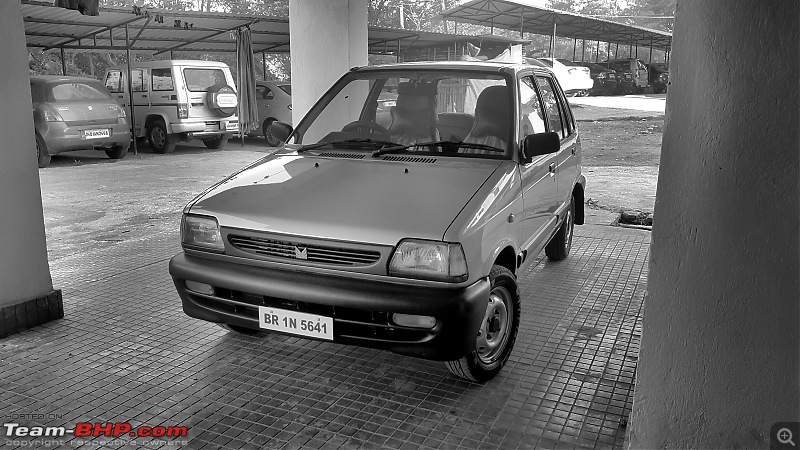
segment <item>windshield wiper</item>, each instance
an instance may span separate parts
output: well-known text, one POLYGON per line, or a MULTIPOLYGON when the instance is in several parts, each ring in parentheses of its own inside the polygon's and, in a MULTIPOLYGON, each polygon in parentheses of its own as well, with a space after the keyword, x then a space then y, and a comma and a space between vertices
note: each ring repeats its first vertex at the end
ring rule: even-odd
POLYGON ((384 147, 373 152, 371 156, 376 157, 387 154, 405 151, 412 147, 426 147, 449 146, 456 146, 460 148, 477 149, 486 150, 501 153, 505 153, 505 150, 490 145, 457 141, 437 141, 433 142, 423 142, 406 145, 396 145, 384 147))
POLYGON ((370 148, 379 147, 383 148, 388 146, 393 147, 399 145, 390 141, 376 140, 370 139, 355 139, 339 140, 320 142, 303 146, 296 151, 299 153, 327 146, 350 148, 361 148, 368 147, 370 148))

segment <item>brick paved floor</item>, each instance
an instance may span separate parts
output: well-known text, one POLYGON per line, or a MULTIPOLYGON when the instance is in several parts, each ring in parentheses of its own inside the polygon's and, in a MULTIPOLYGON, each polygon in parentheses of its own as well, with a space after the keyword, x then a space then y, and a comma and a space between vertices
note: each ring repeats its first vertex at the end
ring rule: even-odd
MULTIPOLYGON (((130 437, 85 439, 71 436, 26 438, 27 447, 106 448, 331 448, 621 448, 630 411, 641 328, 641 307, 646 285, 649 233, 604 226, 577 226, 572 256, 556 264, 541 257, 520 279, 523 295, 523 316, 518 341, 509 362, 497 378, 481 386, 453 378, 442 364, 405 357, 386 352, 263 333, 251 336, 229 333, 216 326, 185 316, 167 271, 167 260, 179 250, 177 233, 164 232, 63 258, 51 263, 54 286, 63 290, 65 318, 0 341, 0 407, 4 423, 71 427, 80 422, 128 421, 133 425, 188 426, 188 438, 135 439, 130 437)), ((17 446, 22 444, 1 436, 0 445, 17 446)))

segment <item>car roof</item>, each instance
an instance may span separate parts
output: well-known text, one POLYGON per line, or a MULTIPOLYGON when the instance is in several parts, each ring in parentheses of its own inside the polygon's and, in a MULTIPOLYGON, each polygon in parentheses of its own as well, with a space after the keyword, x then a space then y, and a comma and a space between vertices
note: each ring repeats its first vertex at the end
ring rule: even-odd
MULTIPOLYGON (((195 60, 173 59, 175 60, 160 60, 135 62, 131 64, 131 68, 139 68, 143 67, 148 68, 156 68, 178 66, 193 66, 218 68, 229 67, 226 63, 217 61, 195 60)), ((111 69, 126 69, 126 65, 119 65, 109 68, 111 69)))
POLYGON ((552 73, 544 68, 533 65, 517 63, 493 61, 422 61, 420 62, 410 62, 396 63, 368 66, 355 67, 350 71, 373 71, 390 70, 421 69, 464 70, 506 71, 510 70, 514 72, 531 68, 539 70, 543 72, 552 73))
POLYGON ((93 78, 73 76, 55 75, 31 75, 29 80, 33 83, 42 83, 64 81, 71 81, 94 82, 99 82, 101 81, 93 78))

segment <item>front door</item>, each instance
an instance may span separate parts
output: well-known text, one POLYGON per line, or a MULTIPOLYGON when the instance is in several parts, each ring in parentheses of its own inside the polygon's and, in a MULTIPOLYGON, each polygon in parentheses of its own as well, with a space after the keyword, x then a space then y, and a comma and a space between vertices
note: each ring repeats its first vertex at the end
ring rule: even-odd
MULTIPOLYGON (((545 244, 555 224, 554 215, 557 205, 558 199, 556 171, 557 161, 557 153, 535 156, 531 162, 520 166, 523 195, 523 208, 522 227, 524 236, 523 247, 528 250, 530 254, 536 254, 545 244)), ((551 119, 549 115, 549 109, 543 105, 542 100, 537 92, 536 81, 533 76, 524 76, 519 81, 519 109, 520 113, 519 134, 520 146, 528 134, 548 132, 548 123, 551 119)))

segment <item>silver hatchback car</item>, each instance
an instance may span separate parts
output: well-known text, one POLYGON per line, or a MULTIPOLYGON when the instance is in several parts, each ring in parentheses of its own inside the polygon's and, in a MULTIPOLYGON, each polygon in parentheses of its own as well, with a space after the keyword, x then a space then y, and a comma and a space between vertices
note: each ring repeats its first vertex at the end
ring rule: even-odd
POLYGON ((100 81, 88 78, 61 76, 30 76, 30 82, 38 163, 40 168, 46 167, 50 162, 52 155, 70 151, 91 149, 102 150, 112 159, 120 159, 126 155, 131 143, 131 135, 129 123, 125 111, 116 101, 100 81))
POLYGON ((276 153, 259 160, 202 193, 185 207, 182 223, 182 252, 171 259, 169 269, 187 315, 240 332, 275 332, 346 344, 373 347, 444 362, 454 375, 475 381, 486 381, 501 371, 513 348, 523 310, 517 278, 542 250, 554 261, 569 256, 574 225, 583 223, 584 178, 581 172, 581 146, 571 109, 553 73, 544 68, 503 63, 428 62, 357 68, 347 73, 315 104, 293 131, 287 124, 273 123, 273 133, 286 143, 276 153))

